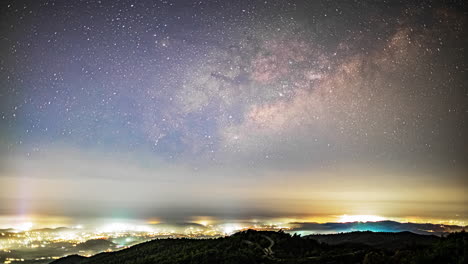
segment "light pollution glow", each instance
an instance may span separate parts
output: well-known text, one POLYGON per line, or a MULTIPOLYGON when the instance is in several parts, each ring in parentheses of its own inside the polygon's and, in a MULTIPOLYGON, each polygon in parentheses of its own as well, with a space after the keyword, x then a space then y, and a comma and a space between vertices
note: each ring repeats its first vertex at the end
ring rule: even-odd
MULTIPOLYGON (((76 218, 48 217, 0 217, 0 249, 5 259, 4 264, 15 263, 32 260, 47 264, 50 260, 73 254, 89 256, 105 251, 109 252, 126 248, 136 244, 155 239, 174 238, 211 238, 227 236, 239 231, 250 229, 288 232, 303 235, 318 233, 326 234, 331 233, 357 231, 380 231, 389 232, 410 231, 423 234, 432 234, 441 235, 462 230, 463 226, 446 225, 403 223, 384 221, 376 222, 387 218, 374 215, 338 215, 326 217, 301 219, 282 218, 270 219, 223 220, 205 216, 193 217, 191 222, 183 223, 163 223, 154 218, 145 221, 126 219, 81 219, 78 223, 76 218), (339 223, 316 223, 325 220, 335 221, 339 223), (16 257, 18 252, 23 252, 20 259, 16 257), (2 229, 2 225, 6 223, 9 229, 2 229)), ((430 222, 436 222, 433 218, 430 222)))
MULTIPOLYGON (((19 231, 27 231, 35 229, 68 227, 76 229, 91 228, 96 228, 103 232, 132 231, 150 232, 153 231, 149 226, 165 223, 155 218, 145 220, 131 219, 117 219, 103 218, 81 219, 66 217, 40 216, 0 216, 0 229, 11 229, 19 231)), ((430 223, 446 225, 454 225, 463 226, 467 225, 467 221, 444 219, 425 218, 415 217, 402 217, 398 218, 392 217, 386 217, 375 215, 345 215, 313 216, 301 218, 241 219, 217 219, 213 217, 201 216, 193 217, 185 223, 193 223, 205 226, 214 226, 229 223, 236 225, 239 230, 247 228, 254 228, 255 223, 263 225, 291 227, 291 223, 309 223, 337 223, 360 222, 373 222, 389 220, 404 223, 430 223)), ((171 225, 170 222, 165 224, 171 225)))

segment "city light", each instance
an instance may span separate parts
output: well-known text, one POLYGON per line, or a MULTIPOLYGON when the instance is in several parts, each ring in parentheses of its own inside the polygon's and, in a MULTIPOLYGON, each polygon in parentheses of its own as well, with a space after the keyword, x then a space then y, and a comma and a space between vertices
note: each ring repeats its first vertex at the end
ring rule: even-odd
POLYGON ((387 219, 385 218, 380 216, 374 215, 347 215, 345 214, 340 217, 338 221, 339 222, 345 223, 346 222, 369 222, 382 221, 387 219))

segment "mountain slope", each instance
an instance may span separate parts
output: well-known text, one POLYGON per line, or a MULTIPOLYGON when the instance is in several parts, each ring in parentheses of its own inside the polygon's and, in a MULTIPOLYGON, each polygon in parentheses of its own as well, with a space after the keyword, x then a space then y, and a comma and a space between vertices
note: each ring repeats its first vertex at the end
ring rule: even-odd
POLYGON ((74 255, 54 261, 50 264, 147 264, 204 263, 231 264, 240 263, 244 264, 269 263, 364 263, 368 264, 379 263, 468 263, 468 235, 464 232, 452 234, 445 238, 412 234, 408 232, 394 233, 357 232, 325 236, 321 235, 304 237, 279 232, 247 230, 228 237, 213 239, 160 239, 140 244, 124 250, 108 253, 103 253, 87 258, 74 255))
POLYGON ((313 239, 321 243, 325 243, 330 245, 349 244, 362 244, 378 248, 391 249, 397 249, 411 246, 432 245, 441 239, 439 237, 431 235, 421 235, 408 232, 400 232, 396 233, 384 232, 376 232, 367 231, 363 232, 354 232, 337 234, 317 235, 309 235, 307 238, 313 239))

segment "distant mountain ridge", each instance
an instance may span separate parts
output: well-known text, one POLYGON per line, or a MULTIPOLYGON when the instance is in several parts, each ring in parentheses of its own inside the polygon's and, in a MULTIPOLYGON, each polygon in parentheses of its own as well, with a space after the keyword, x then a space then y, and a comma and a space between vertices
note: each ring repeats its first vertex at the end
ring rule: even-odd
POLYGON ((355 232, 335 234, 319 234, 306 236, 306 238, 314 239, 319 242, 331 245, 350 244, 361 244, 384 249, 398 249, 408 247, 408 246, 431 245, 440 240, 440 238, 434 235, 423 235, 412 233, 407 231, 395 233, 391 232, 378 232, 364 231, 362 232, 355 232))
MULTIPOLYGON (((325 223, 309 222, 294 222, 288 223, 294 227, 289 229, 291 232, 298 231, 313 231, 316 233, 321 233, 332 232, 336 233, 343 232, 364 231, 383 232, 398 232, 409 231, 416 234, 433 235, 442 235, 448 233, 461 231, 468 228, 468 226, 452 225, 428 223, 414 223, 410 222, 404 223, 388 220, 383 221, 353 222, 329 222, 325 223)), ((0 233, 12 233, 35 232, 60 232, 70 230, 76 230, 76 228, 64 227, 59 227, 55 228, 48 228, 32 229, 27 231, 21 230, 17 230, 13 228, 0 229, 0 233)), ((185 228, 194 227, 192 228, 206 229, 206 226, 191 222, 183 222, 181 223, 160 223, 150 225, 156 228, 170 229, 174 229, 174 227, 185 228)))
POLYGON ((295 227, 290 231, 310 231, 316 233, 324 233, 329 232, 333 233, 342 232, 365 231, 382 232, 402 232, 407 231, 418 234, 429 235, 436 235, 440 236, 448 233, 460 231, 466 229, 466 226, 450 225, 427 223, 400 223, 400 222, 385 220, 387 221, 363 222, 358 222, 336 223, 331 222, 327 223, 301 222, 290 223, 295 227))

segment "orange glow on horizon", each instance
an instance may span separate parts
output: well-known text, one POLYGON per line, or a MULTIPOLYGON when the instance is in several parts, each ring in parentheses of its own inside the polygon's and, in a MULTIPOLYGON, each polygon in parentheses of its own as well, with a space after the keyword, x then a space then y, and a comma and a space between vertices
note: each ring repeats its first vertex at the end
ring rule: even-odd
MULTIPOLYGON (((195 216, 186 222, 190 222, 202 225, 206 227, 219 224, 228 223, 242 223, 250 225, 254 228, 259 224, 264 224, 274 226, 282 226, 286 227, 296 222, 301 223, 307 222, 322 223, 326 223, 333 222, 337 223, 354 222, 372 222, 389 220, 404 223, 426 223, 446 225, 450 225, 467 226, 467 220, 458 218, 448 219, 425 217, 412 216, 394 217, 388 217, 380 215, 362 215, 344 214, 342 215, 326 215, 302 217, 264 218, 236 219, 219 219, 215 217, 205 216, 195 216)), ((5 228, 11 228, 23 231, 27 231, 33 229, 48 228, 69 227, 82 229, 88 225, 86 223, 100 222, 108 223, 113 222, 112 219, 103 220, 98 218, 94 219, 75 219, 68 217, 37 215, 20 216, 6 215, 0 217, 0 229, 5 228)), ((143 224, 160 224, 164 223, 171 224, 155 217, 146 220, 130 219, 128 221, 139 221, 143 224)))

